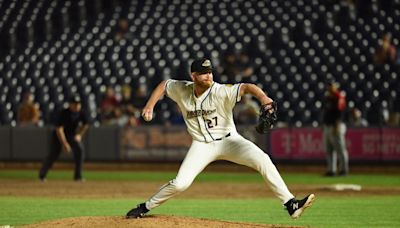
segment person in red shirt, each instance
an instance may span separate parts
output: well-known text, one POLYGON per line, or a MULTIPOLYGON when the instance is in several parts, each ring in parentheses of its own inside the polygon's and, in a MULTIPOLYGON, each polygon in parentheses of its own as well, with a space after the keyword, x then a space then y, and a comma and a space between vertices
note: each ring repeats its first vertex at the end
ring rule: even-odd
POLYGON ((119 101, 117 98, 113 87, 110 86, 106 88, 105 95, 103 99, 100 104, 100 108, 99 111, 102 125, 103 124, 107 124, 112 123, 112 120, 116 118, 115 112, 119 105, 119 101))
POLYGON ((346 126, 343 120, 344 113, 346 106, 346 98, 343 92, 339 90, 339 85, 333 81, 329 81, 327 84, 327 92, 323 104, 323 136, 325 148, 327 155, 327 169, 326 176, 333 176, 338 175, 343 176, 347 175, 349 171, 348 164, 348 152, 346 148, 345 136, 346 130, 346 126), (337 162, 338 164, 338 171, 337 168, 337 162))

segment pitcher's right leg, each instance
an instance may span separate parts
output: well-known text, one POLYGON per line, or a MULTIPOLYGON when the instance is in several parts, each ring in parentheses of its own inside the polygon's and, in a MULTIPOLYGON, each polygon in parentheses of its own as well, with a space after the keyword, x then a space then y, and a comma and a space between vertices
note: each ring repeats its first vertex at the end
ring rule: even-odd
POLYGON ((166 184, 161 187, 160 190, 147 201, 145 203, 138 205, 138 207, 128 212, 127 217, 130 218, 142 217, 139 212, 145 211, 146 214, 150 210, 159 206, 166 201, 171 198, 183 191, 187 189, 192 183, 195 178, 205 167, 216 159, 216 155, 213 143, 206 143, 195 141, 194 140, 181 166, 175 179, 171 180, 166 184))

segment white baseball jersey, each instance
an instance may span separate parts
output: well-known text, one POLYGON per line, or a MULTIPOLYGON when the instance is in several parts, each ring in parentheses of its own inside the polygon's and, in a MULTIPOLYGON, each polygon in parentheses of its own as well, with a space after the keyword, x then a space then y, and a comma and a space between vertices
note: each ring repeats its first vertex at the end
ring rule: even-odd
POLYGON ((230 85, 213 82, 212 86, 197 98, 194 93, 194 83, 187 81, 180 81, 169 79, 166 84, 166 92, 168 97, 169 97, 177 103, 181 110, 188 129, 189 134, 193 137, 194 140, 204 142, 211 142, 222 138, 229 134, 237 134, 232 111, 235 105, 240 99, 239 91, 241 84, 230 85))

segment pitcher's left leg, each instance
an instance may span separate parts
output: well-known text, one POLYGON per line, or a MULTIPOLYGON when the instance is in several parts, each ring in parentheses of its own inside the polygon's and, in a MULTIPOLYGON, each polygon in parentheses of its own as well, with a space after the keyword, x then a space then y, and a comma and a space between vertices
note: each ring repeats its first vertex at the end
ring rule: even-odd
POLYGON ((267 154, 262 151, 259 147, 241 136, 235 136, 223 141, 223 145, 220 149, 222 154, 220 158, 248 166, 258 171, 263 177, 272 190, 286 208, 290 216, 294 219, 300 217, 306 208, 310 207, 315 199, 315 194, 310 194, 302 199, 296 199, 288 189, 275 166, 267 154))
POLYGON ((255 144, 239 135, 227 138, 223 143, 221 159, 227 160, 239 164, 247 166, 256 170, 261 174, 268 185, 274 193, 281 201, 283 204, 287 202, 295 196, 291 193, 288 189, 285 183, 279 173, 276 167, 272 162, 269 156, 265 153, 257 146, 255 144))

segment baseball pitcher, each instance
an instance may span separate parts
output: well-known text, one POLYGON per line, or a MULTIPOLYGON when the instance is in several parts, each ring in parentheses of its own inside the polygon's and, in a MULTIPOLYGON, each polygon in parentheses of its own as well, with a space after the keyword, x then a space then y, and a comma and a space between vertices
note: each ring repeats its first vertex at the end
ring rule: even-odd
POLYGON ((142 112, 143 118, 147 121, 151 121, 153 116, 153 108, 158 101, 165 94, 177 103, 182 112, 189 133, 194 140, 175 178, 161 187, 159 191, 145 202, 140 204, 135 208, 129 211, 125 217, 130 218, 141 218, 150 210, 159 206, 167 200, 188 188, 199 173, 210 163, 217 160, 225 160, 251 167, 259 172, 273 192, 287 209, 291 218, 298 218, 306 208, 311 206, 315 196, 311 194, 298 201, 289 190, 268 155, 252 142, 244 138, 237 132, 234 122, 232 111, 236 103, 240 101, 241 97, 246 94, 250 94, 258 99, 262 106, 260 113, 260 120, 256 130, 261 133, 267 132, 277 120, 276 114, 277 108, 276 103, 263 92, 260 88, 253 84, 241 83, 232 85, 222 84, 213 81, 212 66, 210 59, 201 58, 194 61, 191 65, 191 81, 166 80, 160 83, 153 92, 142 112))

